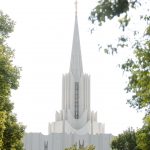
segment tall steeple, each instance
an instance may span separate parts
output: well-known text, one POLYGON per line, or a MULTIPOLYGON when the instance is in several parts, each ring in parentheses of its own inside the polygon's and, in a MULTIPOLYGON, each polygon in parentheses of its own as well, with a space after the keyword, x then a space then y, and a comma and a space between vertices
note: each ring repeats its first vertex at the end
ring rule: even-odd
POLYGON ((62 82, 62 109, 60 112, 56 112, 56 122, 55 122, 49 126, 49 133, 60 133, 75 134, 79 135, 94 134, 103 133, 104 126, 101 124, 97 122, 97 113, 96 113, 92 111, 91 113, 90 100, 90 76, 87 74, 83 73, 83 71, 81 53, 79 34, 78 24, 77 11, 77 0, 76 0, 75 5, 75 18, 74 33, 73 37, 72 50, 69 73, 63 75, 62 82))
POLYGON ((70 65, 70 72, 73 74, 75 81, 79 81, 80 77, 83 72, 82 63, 81 51, 80 47, 80 43, 79 32, 78 25, 77 10, 77 0, 76 0, 75 5, 76 10, 75 11, 75 20, 74 31, 73 40, 72 47, 72 51, 70 65))

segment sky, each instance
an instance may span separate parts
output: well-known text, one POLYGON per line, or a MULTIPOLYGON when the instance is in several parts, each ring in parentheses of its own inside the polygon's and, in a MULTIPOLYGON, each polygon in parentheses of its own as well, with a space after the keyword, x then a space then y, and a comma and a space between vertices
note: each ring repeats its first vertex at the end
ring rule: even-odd
MULTIPOLYGON (((11 99, 14 103, 14 111, 17 115, 18 121, 23 123, 26 127, 26 132, 40 132, 44 134, 48 134, 48 123, 55 121, 55 112, 61 110, 62 82, 62 75, 69 72, 69 68, 71 53, 73 34, 75 14, 74 0, 28 0, 0 0, 0 9, 5 13, 6 13, 16 22, 15 29, 11 36, 7 41, 10 47, 15 50, 15 55, 14 64, 22 68, 19 90, 13 91, 11 99)), ((105 123, 105 129, 106 133, 110 133, 116 135, 131 126, 135 129, 142 126, 142 121, 143 113, 139 112, 132 108, 130 108, 126 101, 129 96, 125 93, 124 89, 126 85, 127 78, 126 77, 118 66, 118 64, 124 61, 130 54, 129 50, 124 51, 114 56, 107 55, 98 50, 98 44, 106 44, 108 41, 115 40, 118 34, 118 28, 113 24, 107 24, 102 27, 97 27, 92 35, 89 28, 93 27, 88 19, 90 12, 96 3, 96 0, 78 0, 78 18, 80 37, 81 49, 84 73, 87 73, 91 75, 91 109, 98 112, 98 121, 104 123, 105 123)))

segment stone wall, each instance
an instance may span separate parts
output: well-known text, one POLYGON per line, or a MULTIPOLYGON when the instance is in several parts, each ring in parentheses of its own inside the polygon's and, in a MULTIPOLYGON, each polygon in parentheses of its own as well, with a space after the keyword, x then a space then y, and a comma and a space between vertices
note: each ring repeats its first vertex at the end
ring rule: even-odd
POLYGON ((85 134, 87 135, 69 134, 57 133, 46 135, 44 135, 40 133, 26 133, 24 137, 24 149, 27 150, 64 150, 64 149, 73 145, 76 144, 79 146, 79 143, 84 145, 85 146, 92 144, 96 147, 96 150, 111 150, 110 146, 112 139, 113 136, 110 134, 101 134, 93 135, 85 134))

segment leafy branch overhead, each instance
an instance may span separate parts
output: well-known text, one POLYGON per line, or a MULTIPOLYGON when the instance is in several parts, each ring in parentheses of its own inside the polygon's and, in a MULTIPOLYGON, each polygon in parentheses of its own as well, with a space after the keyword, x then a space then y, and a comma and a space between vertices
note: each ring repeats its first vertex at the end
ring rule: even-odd
POLYGON ((138 109, 146 108, 144 109, 148 112, 146 113, 150 113, 150 40, 149 42, 150 36, 149 27, 148 25, 145 36, 147 37, 142 43, 142 41, 136 45, 134 52, 135 58, 130 58, 122 65, 122 69, 130 74, 128 78, 128 84, 126 88, 126 91, 132 93, 132 98, 128 100, 128 103, 130 103, 130 105, 138 109))
MULTIPOLYGON (((101 26, 107 22, 111 20, 117 20, 120 31, 122 31, 121 35, 118 38, 118 44, 115 45, 109 42, 107 46, 103 48, 103 44, 99 44, 99 48, 104 50, 106 53, 111 54, 109 53, 113 54, 118 52, 118 49, 121 49, 127 47, 129 42, 129 38, 128 35, 125 34, 125 29, 127 28, 131 21, 133 19, 131 14, 130 11, 134 9, 137 10, 141 5, 140 0, 99 0, 97 4, 93 9, 90 14, 89 19, 93 24, 93 25, 97 25, 101 26)), ((135 29, 132 29, 136 31, 133 31, 134 35, 138 33, 135 29)), ((92 30, 93 32, 93 29, 92 30)))
POLYGON ((10 19, 8 15, 4 14, 1 10, 0 13, 0 43, 5 42, 3 41, 7 39, 5 38, 8 38, 10 33, 13 32, 14 28, 15 22, 10 19))
POLYGON ((103 48, 100 44, 101 49, 102 47, 106 53, 113 53, 111 54, 118 52, 118 50, 125 49, 123 50, 129 49, 133 52, 133 56, 128 58, 126 62, 121 65, 120 65, 123 70, 124 71, 128 73, 128 83, 125 89, 127 93, 131 93, 131 98, 127 101, 130 105, 131 106, 138 109, 145 109, 147 113, 150 113, 150 19, 149 10, 150 4, 149 0, 142 0, 144 1, 136 0, 100 0, 97 5, 91 12, 91 14, 89 18, 92 22, 94 25, 96 21, 97 22, 98 22, 100 26, 109 20, 113 20, 117 21, 120 25, 122 30, 122 32, 120 36, 118 36, 118 41, 115 47, 114 44, 114 40, 112 43, 108 43, 107 48, 103 48), (132 28, 128 25, 132 20, 132 28), (144 28, 138 28, 137 29, 137 24, 141 24, 139 26, 144 28), (135 16, 132 15, 133 11, 134 8, 134 14, 135 16), (117 20, 113 18, 115 18, 116 16, 117 20), (140 9, 140 12, 137 11, 140 9))
POLYGON ((100 22, 99 23, 99 25, 103 25, 101 24, 107 21, 108 18, 110 20, 117 16, 118 17, 120 17, 121 14, 125 14, 125 15, 124 19, 120 20, 120 24, 124 24, 124 22, 126 26, 127 25, 129 20, 127 17, 127 14, 130 8, 136 8, 138 4, 139 6, 140 4, 141 3, 137 1, 139 0, 129 0, 131 1, 127 0, 99 0, 97 5, 91 12, 91 14, 89 18, 92 22, 93 24, 96 21, 100 22))
POLYGON ((149 12, 150 4, 149 0, 141 0, 143 1, 137 0, 100 0, 95 8, 91 12, 91 14, 89 18, 95 27, 96 25, 101 26, 107 22, 111 23, 111 20, 119 22, 118 32, 122 34, 118 36, 118 43, 113 47, 114 43, 108 43, 107 47, 103 48, 99 43, 99 46, 107 53, 115 53, 122 49, 127 50, 127 49, 133 52, 131 57, 130 54, 128 58, 121 66, 120 64, 122 70, 127 73, 128 79, 127 84, 125 89, 127 93, 130 93, 130 97, 127 102, 130 106, 135 108, 138 110, 145 109, 145 116, 143 120, 144 123, 142 128, 141 128, 136 131, 129 129, 123 133, 114 138, 112 142, 112 149, 118 150, 123 149, 150 150, 150 17, 149 12), (134 11, 134 16, 133 14, 134 11))

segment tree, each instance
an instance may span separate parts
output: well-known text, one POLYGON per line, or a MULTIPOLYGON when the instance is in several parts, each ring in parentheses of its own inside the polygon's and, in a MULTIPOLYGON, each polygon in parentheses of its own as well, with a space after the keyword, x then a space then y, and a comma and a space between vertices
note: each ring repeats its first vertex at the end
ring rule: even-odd
POLYGON ((137 142, 137 147, 143 150, 149 150, 150 148, 150 116, 146 116, 144 119, 144 124, 142 128, 138 130, 136 134, 137 142))
MULTIPOLYGON (((100 43, 99 46, 99 48, 104 50, 106 53, 113 53, 111 54, 118 52, 118 49, 128 46, 129 37, 125 34, 125 30, 133 19, 132 14, 131 16, 130 11, 134 9, 138 9, 141 5, 140 0, 99 0, 97 5, 91 12, 89 19, 94 25, 97 25, 101 26, 105 23, 111 20, 117 20, 118 24, 118 28, 121 29, 122 33, 121 31, 119 38, 118 36, 118 41, 117 45, 111 44, 113 43, 108 43, 107 47, 103 47, 100 43)), ((134 35, 138 33, 139 32, 134 29, 133 33, 134 35)), ((139 19, 139 16, 138 17, 139 19)), ((92 30, 93 32, 93 29, 92 30)))
POLYGON ((150 111, 150 39, 149 41, 150 35, 150 26, 148 26, 145 32, 145 34, 143 40, 139 41, 137 41, 136 46, 134 51, 135 57, 136 58, 129 58, 126 63, 123 64, 122 67, 123 70, 129 73, 128 82, 128 84, 126 88, 126 91, 132 93, 132 95, 131 99, 128 100, 128 102, 131 106, 135 108, 140 109, 144 108, 149 115, 150 111))
POLYGON ((3 135, 5 128, 6 114, 5 112, 0 111, 0 149, 2 149, 3 145, 3 135))
MULTIPOLYGON (((97 22, 100 27, 102 25, 106 22, 112 20, 117 20, 120 25, 119 26, 122 31, 120 36, 118 38, 118 42, 116 46, 111 43, 108 44, 107 48, 104 48, 104 50, 107 53, 113 52, 111 53, 117 52, 121 49, 130 49, 133 53, 133 57, 127 59, 127 60, 124 64, 120 65, 124 72, 126 72, 128 76, 128 81, 127 85, 125 89, 128 94, 130 92, 131 98, 127 100, 131 107, 138 109, 136 110, 144 109, 145 111, 144 126, 140 129, 138 129, 136 137, 137 137, 137 142, 138 148, 143 149, 141 150, 146 150, 150 149, 150 126, 149 122, 150 114, 150 21, 149 8, 149 4, 150 4, 148 0, 141 0, 143 1, 137 0, 99 0, 97 6, 92 10, 89 18, 92 22, 94 24, 97 22), (129 27, 131 23, 135 29, 138 23, 144 23, 144 30, 132 30, 129 27), (141 6, 143 9, 140 14, 136 12, 136 17, 133 17, 130 12, 134 10, 138 11, 141 6), (131 31, 129 35, 129 30, 131 31), (132 33, 132 38, 130 37, 132 33)), ((117 137, 113 142, 113 146, 118 143, 121 138, 117 137)))
POLYGON ((111 49, 113 54, 113 52, 118 52, 121 48, 124 49, 130 49, 133 53, 133 57, 128 59, 125 63, 121 65, 121 67, 124 71, 128 73, 128 83, 126 89, 127 94, 128 92, 132 94, 131 98, 128 101, 129 105, 133 107, 138 109, 142 109, 144 108, 149 114, 150 108, 150 66, 150 30, 150 16, 148 15, 149 11, 149 1, 147 0, 140 1, 140 0, 105 0, 100 0, 97 5, 92 11, 90 17, 89 17, 92 22, 93 23, 98 22, 100 26, 109 20, 117 20, 120 25, 122 32, 120 36, 118 38, 118 42, 116 46, 111 46, 114 44, 110 43, 109 42, 107 48, 104 48, 105 52, 110 53, 111 49), (140 31, 135 30, 130 28, 128 28, 131 22, 135 24, 131 24, 136 28, 136 24, 142 23, 145 22, 144 27, 145 25, 145 29, 140 31), (134 17, 133 18, 130 12, 134 9, 138 12, 139 7, 144 7, 142 8, 146 11, 142 11, 140 15, 137 13, 138 15, 134 17), (131 40, 131 34, 132 32, 133 37, 131 40), (139 22, 132 22, 132 20, 137 21, 139 22), (129 30, 131 30, 131 33, 129 35, 129 30))
POLYGON ((121 134, 117 135, 119 136, 114 137, 113 142, 112 140, 111 146, 112 150, 141 150, 137 148, 136 136, 136 132, 131 128, 129 128, 129 129, 125 131, 121 134))
MULTIPOLYGON (((92 22, 93 24, 96 21, 100 22, 99 23, 99 25, 103 25, 101 24, 107 21, 108 18, 110 20, 117 16, 118 17, 119 17, 123 14, 125 14, 126 18, 127 16, 128 11, 132 8, 137 8, 138 5, 141 5, 140 0, 99 0, 97 5, 91 12, 91 14, 89 18, 92 22)), ((127 24, 126 25, 127 27, 127 24)))
POLYGON ((23 145, 22 140, 24 133, 24 126, 21 124, 17 122, 16 116, 13 112, 13 104, 10 100, 11 94, 11 90, 14 89, 14 90, 18 88, 19 84, 20 72, 20 68, 17 67, 13 65, 14 52, 11 48, 7 46, 6 41, 6 40, 9 36, 9 32, 10 33, 13 31, 14 27, 14 22, 6 15, 1 11, 0 12, 0 149, 7 150, 21 150, 23 149, 23 145))
POLYGON ((74 145, 68 148, 65 148, 65 150, 95 150, 95 146, 94 145, 90 145, 86 146, 87 147, 82 146, 78 148, 77 149, 77 145, 74 145))

